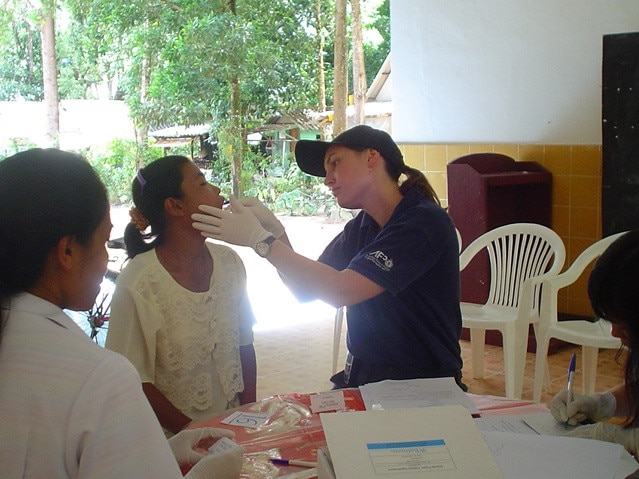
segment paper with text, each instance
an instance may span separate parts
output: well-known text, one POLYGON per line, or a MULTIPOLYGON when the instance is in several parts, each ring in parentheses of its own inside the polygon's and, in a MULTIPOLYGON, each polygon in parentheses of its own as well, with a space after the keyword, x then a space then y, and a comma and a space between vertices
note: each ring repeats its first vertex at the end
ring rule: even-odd
POLYGON ((497 461, 505 479, 537 479, 582 478, 612 479, 625 451, 621 445, 588 439, 542 435, 519 434, 487 431, 482 433, 497 461))
POLYGON ((502 477, 498 466, 467 409, 459 405, 368 411, 325 413, 320 415, 328 447, 337 479, 421 479, 435 471, 438 479, 451 479, 475 477, 494 479, 502 477))
POLYGON ((370 383, 359 387, 364 402, 367 410, 373 410, 454 405, 461 405, 465 407, 473 414, 478 414, 479 411, 474 404, 460 388, 452 377, 445 378, 434 378, 403 380, 386 380, 374 383, 370 383))

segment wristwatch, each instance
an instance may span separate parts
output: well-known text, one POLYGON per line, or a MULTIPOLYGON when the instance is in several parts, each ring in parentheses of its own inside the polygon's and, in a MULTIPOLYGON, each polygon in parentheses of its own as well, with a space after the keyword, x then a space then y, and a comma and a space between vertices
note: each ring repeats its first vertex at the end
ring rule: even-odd
POLYGON ((270 252, 271 248, 271 244, 276 240, 276 236, 270 235, 268 237, 261 241, 256 244, 255 250, 258 255, 262 257, 267 257, 270 252))

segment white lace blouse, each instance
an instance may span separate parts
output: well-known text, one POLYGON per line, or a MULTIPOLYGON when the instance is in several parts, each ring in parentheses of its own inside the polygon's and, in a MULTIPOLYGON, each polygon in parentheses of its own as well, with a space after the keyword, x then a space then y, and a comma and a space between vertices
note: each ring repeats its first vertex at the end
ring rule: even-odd
POLYGON ((241 259, 230 247, 206 242, 213 261, 213 270, 209 290, 205 292, 191 292, 176 282, 160 263, 154 250, 137 255, 125 268, 118 278, 112 303, 106 347, 122 354, 130 360, 139 372, 142 382, 151 382, 182 412, 193 419, 205 418, 237 405, 236 395, 244 389, 238 346, 252 344, 254 316, 246 292, 246 273, 241 259))

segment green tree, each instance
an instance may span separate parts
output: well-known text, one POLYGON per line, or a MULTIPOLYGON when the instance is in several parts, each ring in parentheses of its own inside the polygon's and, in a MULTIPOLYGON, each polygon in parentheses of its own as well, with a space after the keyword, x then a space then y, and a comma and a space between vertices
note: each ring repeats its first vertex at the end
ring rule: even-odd
POLYGON ((376 32, 381 40, 379 43, 364 43, 364 52, 366 60, 366 76, 369 81, 373 80, 378 72, 387 56, 390 54, 391 48, 390 42, 391 38, 390 33, 390 0, 384 0, 379 6, 365 28, 376 32))
POLYGON ((226 1, 177 0, 169 3, 155 4, 140 0, 69 0, 76 21, 81 22, 88 37, 93 38, 96 44, 114 45, 110 51, 102 51, 100 55, 121 58, 122 78, 120 87, 138 126, 138 141, 145 145, 147 129, 174 124, 190 125, 208 122, 221 143, 221 156, 233 164, 234 190, 238 194, 246 128, 259 123, 282 109, 306 107, 316 102, 315 80, 316 64, 310 54, 314 39, 307 31, 312 19, 312 0, 298 0, 263 2, 258 0, 226 1))
MULTIPOLYGON (((26 78, 32 85, 37 82, 33 74, 36 70, 36 60, 34 36, 33 32, 38 32, 40 37, 39 52, 40 68, 41 75, 39 79, 42 90, 42 99, 45 105, 46 125, 46 137, 50 146, 57 146, 59 142, 59 112, 58 108, 59 100, 56 52, 55 26, 56 0, 45 0, 36 4, 20 0, 6 1, 3 7, 2 16, 11 21, 12 28, 23 24, 27 26, 26 35, 16 32, 13 39, 15 44, 9 43, 9 47, 4 47, 10 55, 11 59, 18 62, 17 72, 26 73, 26 78), (27 65, 20 65, 20 58, 13 55, 22 51, 26 54, 27 65), (26 39, 26 45, 20 45, 20 38, 26 39)), ((22 89, 16 86, 14 80, 12 93, 16 99, 22 98, 22 89)), ((4 38, 8 38, 5 30, 3 34, 4 38)), ((3 68, 3 73, 8 74, 7 69, 3 68)))
POLYGON ((23 99, 29 101, 41 101, 43 96, 41 50, 39 33, 35 25, 22 12, 6 9, 1 9, 0 17, 0 101, 8 101, 23 99))

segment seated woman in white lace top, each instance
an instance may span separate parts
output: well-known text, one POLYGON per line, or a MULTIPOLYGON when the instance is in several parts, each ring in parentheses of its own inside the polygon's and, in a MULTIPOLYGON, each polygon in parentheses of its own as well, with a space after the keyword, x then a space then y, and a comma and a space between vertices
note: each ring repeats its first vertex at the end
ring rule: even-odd
POLYGON ((132 222, 126 228, 125 241, 130 261, 118 277, 111 307, 111 315, 106 347, 124 355, 133 363, 140 375, 146 395, 167 434, 175 434, 191 422, 213 416, 233 407, 256 400, 256 364, 252 328, 254 317, 247 295, 245 268, 239 256, 229 247, 208 242, 192 226, 191 214, 203 203, 221 207, 224 200, 218 187, 208 184, 202 173, 193 162, 182 156, 167 156, 159 159, 140 169, 131 187, 135 206, 131 211, 132 222), (150 225, 150 233, 144 233, 150 225))

